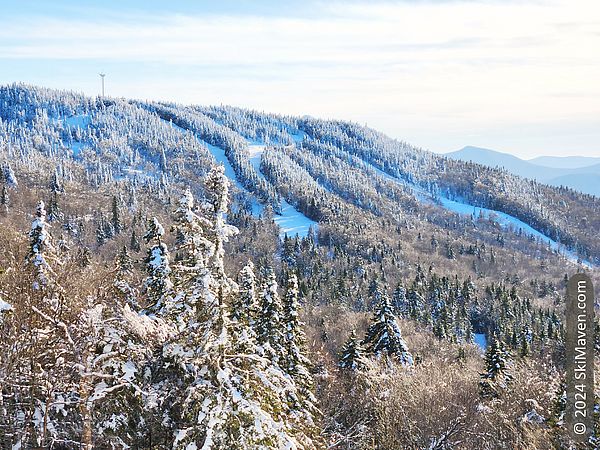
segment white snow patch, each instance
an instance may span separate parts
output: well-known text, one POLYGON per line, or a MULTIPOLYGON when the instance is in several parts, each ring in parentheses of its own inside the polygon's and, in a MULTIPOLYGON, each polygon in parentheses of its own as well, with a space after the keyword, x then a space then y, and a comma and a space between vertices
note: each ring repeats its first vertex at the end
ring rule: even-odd
MULTIPOLYGON (((275 215, 274 220, 281 229, 280 237, 289 236, 294 236, 297 234, 301 237, 307 237, 310 227, 317 228, 317 222, 313 221, 297 210, 290 204, 286 200, 281 200, 281 214, 275 215)), ((261 159, 266 146, 259 143, 251 143, 247 148, 249 156, 249 160, 261 178, 265 178, 260 169, 261 159)))
MULTIPOLYGON (((281 214, 275 215, 274 220, 281 228, 280 237, 289 236, 294 236, 297 234, 301 237, 306 237, 311 226, 316 230, 317 223, 304 215, 287 202, 282 199, 281 210, 281 214)), ((241 190, 248 192, 239 181, 234 170, 225 153, 224 149, 210 144, 201 139, 195 135, 198 140, 207 147, 218 163, 224 166, 225 170, 225 175, 241 190)), ((248 156, 251 163, 260 177, 265 178, 260 169, 261 156, 266 147, 264 143, 252 142, 247 147, 248 156)), ((263 206, 255 202, 252 206, 252 213, 259 216, 263 211, 263 206)), ((306 134, 302 133, 292 136, 296 142, 301 142, 306 134)), ((170 122, 169 123, 175 128, 185 133, 187 130, 170 122)))
POLYGON ((63 121, 65 124, 73 128, 79 128, 84 129, 88 127, 91 122, 91 116, 87 114, 80 114, 82 115, 77 115, 69 117, 66 117, 63 121))
POLYGON ((0 298, 0 313, 4 312, 5 311, 9 311, 13 310, 13 309, 12 305, 11 305, 0 298))
MULTIPOLYGON (((474 206, 464 201, 452 200, 444 196, 440 195, 437 199, 443 208, 464 215, 472 216, 476 219, 481 215, 482 217, 494 220, 506 229, 511 229, 516 232, 520 229, 522 229, 523 234, 532 236, 546 242, 550 248, 560 254, 564 255, 567 260, 577 263, 579 259, 575 253, 566 249, 564 245, 553 240, 524 222, 510 215, 500 211, 474 206)), ((384 172, 375 166, 365 161, 373 169, 380 175, 385 178, 396 182, 410 188, 418 199, 423 202, 431 204, 434 202, 430 193, 418 186, 405 180, 391 175, 384 172)), ((581 264, 587 268, 592 268, 592 263, 588 261, 582 261, 581 264)))
MULTIPOLYGON (((510 215, 503 212, 474 206, 464 202, 449 199, 441 195, 439 199, 443 207, 447 209, 462 215, 473 215, 474 218, 483 217, 487 219, 491 219, 500 224, 503 228, 517 232, 521 229, 523 234, 535 237, 541 241, 547 243, 552 250, 564 255, 567 259, 573 262, 578 262, 578 258, 575 253, 566 249, 565 246, 553 240, 524 222, 510 215)), ((582 264, 588 268, 592 267, 591 263, 583 260, 582 264)))

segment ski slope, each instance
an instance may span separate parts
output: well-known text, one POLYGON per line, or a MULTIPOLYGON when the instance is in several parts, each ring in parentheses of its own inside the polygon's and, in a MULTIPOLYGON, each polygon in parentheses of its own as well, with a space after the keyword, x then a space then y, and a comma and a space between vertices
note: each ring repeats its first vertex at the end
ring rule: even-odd
MULTIPOLYGON (((410 188, 414 194, 416 198, 423 202, 431 204, 437 203, 445 209, 463 215, 472 216, 475 218, 482 217, 493 220, 498 223, 505 229, 516 233, 521 229, 524 235, 528 235, 547 243, 550 249, 562 255, 568 260, 575 263, 579 263, 579 259, 576 253, 570 251, 562 244, 554 240, 517 218, 503 212, 486 208, 475 206, 463 201, 452 200, 444 196, 439 196, 434 200, 431 194, 419 187, 402 179, 395 177, 384 172, 370 163, 365 161, 373 169, 381 176, 410 188)), ((592 268, 593 264, 588 261, 582 261, 581 265, 587 268, 592 268)))
MULTIPOLYGON (((283 199, 281 202, 281 213, 274 217, 274 221, 280 226, 281 230, 280 236, 283 237, 287 234, 289 236, 295 236, 296 234, 301 237, 306 237, 311 227, 316 231, 317 223, 304 215, 283 199)), ((249 159, 252 165, 261 178, 265 178, 260 169, 261 158, 265 148, 265 144, 255 143, 251 143, 247 148, 249 159)))
MULTIPOLYGON (((526 223, 510 215, 500 211, 474 206, 464 202, 449 199, 443 196, 439 196, 439 201, 444 208, 462 215, 472 215, 475 219, 481 216, 487 219, 491 219, 498 223, 505 229, 517 233, 520 229, 526 235, 531 236, 543 242, 547 243, 549 248, 562 255, 567 259, 576 263, 578 262, 578 256, 573 252, 566 249, 564 245, 559 243, 535 229, 526 223)), ((584 267, 591 268, 592 264, 588 261, 581 261, 584 267)))
MULTIPOLYGON (((317 223, 304 215, 283 199, 281 202, 281 213, 275 215, 274 220, 281 230, 280 237, 297 235, 301 237, 306 237, 311 227, 316 230, 317 223)), ((212 155, 218 163, 224 166, 225 170, 225 175, 242 191, 249 192, 239 181, 235 172, 223 149, 208 143, 196 136, 201 143, 206 146, 212 155)), ((261 156, 265 149, 265 145, 261 143, 250 143, 247 148, 250 161, 259 176, 264 179, 265 178, 260 169, 261 156)), ((256 201, 252 208, 252 213, 257 216, 263 212, 263 206, 256 201)), ((176 125, 171 122, 167 122, 173 127, 183 132, 188 131, 176 125)))

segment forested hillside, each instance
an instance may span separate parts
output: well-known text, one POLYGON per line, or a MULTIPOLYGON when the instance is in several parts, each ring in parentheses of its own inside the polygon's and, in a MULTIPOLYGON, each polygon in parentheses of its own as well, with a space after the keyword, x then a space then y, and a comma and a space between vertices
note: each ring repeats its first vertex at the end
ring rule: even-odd
POLYGON ((552 187, 483 166, 447 159, 354 123, 277 115, 224 106, 205 107, 87 96, 22 85, 0 87, 0 336, 5 349, 0 355, 0 448, 268 449, 547 448, 568 445, 562 423, 564 290, 566 277, 584 269, 598 281, 600 198, 552 187))

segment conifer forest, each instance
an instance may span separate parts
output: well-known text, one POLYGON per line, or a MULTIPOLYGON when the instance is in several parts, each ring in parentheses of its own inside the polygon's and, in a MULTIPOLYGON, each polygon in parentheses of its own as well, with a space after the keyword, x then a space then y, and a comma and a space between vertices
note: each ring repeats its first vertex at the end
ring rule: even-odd
POLYGON ((570 276, 583 271, 600 285, 600 198, 565 187, 554 187, 514 175, 504 169, 446 158, 353 122, 283 115, 227 106, 205 106, 88 95, 21 84, 0 86, 0 421, 0 450, 140 449, 206 450, 229 449, 370 449, 391 450, 600 448, 600 399, 595 397, 594 433, 585 446, 575 447, 565 429, 565 287, 570 276))

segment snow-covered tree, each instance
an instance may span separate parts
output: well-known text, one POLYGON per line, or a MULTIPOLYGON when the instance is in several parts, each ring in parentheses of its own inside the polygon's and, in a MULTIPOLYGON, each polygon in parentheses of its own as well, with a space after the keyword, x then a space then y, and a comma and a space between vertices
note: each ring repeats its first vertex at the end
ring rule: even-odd
POLYGON ((491 398, 498 397, 502 391, 508 388, 512 379, 512 375, 510 370, 512 363, 512 358, 503 341, 496 336, 493 336, 486 351, 485 358, 485 372, 481 374, 481 381, 480 383, 481 395, 486 398, 491 398))
MULTIPOLYGON (((314 448, 311 425, 305 416, 292 415, 288 405, 288 398, 299 398, 298 389, 292 380, 266 357, 258 354, 253 337, 239 332, 239 328, 248 326, 245 319, 250 312, 239 313, 235 320, 231 320, 231 304, 245 305, 249 297, 242 301, 233 299, 239 294, 237 284, 226 275, 222 260, 224 256, 223 242, 231 235, 232 229, 225 222, 224 213, 227 207, 227 183, 223 183, 221 170, 217 170, 208 175, 207 190, 209 194, 206 218, 210 223, 208 238, 214 245, 215 253, 210 255, 212 263, 208 268, 200 267, 195 277, 182 278, 178 284, 179 296, 195 300, 195 309, 176 337, 164 346, 159 374, 167 381, 159 382, 157 389, 162 391, 164 402, 169 402, 168 413, 162 424, 168 429, 175 430, 173 449, 214 449, 231 447, 233 442, 238 449, 273 448, 314 448)), ((276 284, 274 274, 270 285, 276 295, 276 284)), ((188 230, 187 240, 194 238, 193 231, 188 230)), ((206 261, 203 254, 192 261, 206 261)), ((205 229, 198 227, 195 232, 202 233, 205 229)))
POLYGON ((57 171, 55 170, 52 177, 50 184, 50 188, 52 193, 55 193, 64 192, 64 188, 62 184, 57 171))
POLYGON ((8 213, 8 209, 10 205, 10 197, 7 186, 6 184, 2 184, 2 189, 0 193, 0 207, 3 213, 7 214, 8 213))
POLYGON ((348 339, 344 344, 341 350, 340 359, 338 365, 341 369, 346 369, 354 371, 364 369, 366 360, 365 350, 360 340, 357 338, 355 330, 352 331, 348 339))
POLYGON ((218 279, 227 280, 224 269, 224 244, 232 237, 239 233, 238 228, 226 223, 226 216, 228 208, 229 188, 230 183, 225 174, 224 166, 219 165, 210 170, 206 178, 204 184, 206 199, 204 207, 206 217, 212 225, 209 231, 209 239, 213 242, 215 247, 212 259, 212 268, 215 272, 218 279))
POLYGON ((196 212, 194 199, 191 192, 188 188, 178 201, 178 206, 173 215, 174 221, 173 230, 175 233, 176 240, 175 244, 178 257, 178 264, 176 277, 183 278, 179 281, 183 283, 188 281, 190 277, 197 276, 198 271, 207 267, 208 259, 214 252, 214 244, 205 236, 207 231, 211 226, 211 222, 196 212))
POLYGON ((30 239, 29 252, 27 256, 27 260, 37 275, 34 284, 34 289, 39 289, 44 287, 49 284, 49 279, 54 274, 49 262, 55 259, 55 250, 49 232, 50 225, 46 221, 46 212, 44 202, 40 201, 36 209, 36 216, 32 223, 29 235, 30 239))
POLYGON ((129 309, 128 305, 111 304, 110 300, 99 301, 93 298, 87 298, 70 334, 74 345, 73 353, 76 385, 77 411, 81 425, 81 436, 82 448, 91 450, 95 446, 103 448, 130 448, 135 446, 145 432, 143 397, 143 376, 141 368, 146 358, 146 347, 135 330, 141 326, 144 319, 139 317, 129 309))
POLYGON ((283 306, 278 291, 278 285, 275 273, 272 267, 264 267, 263 271, 260 289, 258 294, 259 304, 255 325, 257 336, 257 342, 266 355, 273 359, 275 363, 280 363, 285 352, 284 345, 284 334, 282 320, 282 314, 283 306))
POLYGON ((4 181, 9 188, 17 189, 18 185, 17 179, 13 169, 10 163, 4 163, 2 167, 2 172, 4 181))
POLYGON ((119 202, 116 195, 112 197, 111 218, 111 224, 113 231, 114 229, 114 234, 118 234, 122 231, 123 227, 119 206, 119 202))
POLYGON ((316 401, 312 393, 313 384, 313 378, 310 372, 309 368, 311 364, 305 354, 306 338, 303 329, 304 324, 299 321, 299 303, 298 299, 299 293, 297 276, 294 274, 288 274, 286 289, 283 301, 282 323, 284 342, 284 354, 279 364, 282 369, 292 377, 299 389, 302 397, 299 401, 309 407, 316 401))
POLYGON ((171 272, 169 251, 166 245, 161 239, 164 234, 164 229, 156 217, 153 217, 148 223, 148 229, 144 237, 146 243, 155 243, 149 249, 145 260, 147 276, 144 282, 145 291, 147 298, 147 312, 155 314, 162 310, 170 302, 170 298, 172 294, 173 284, 171 280, 171 272))
POLYGON ((395 361, 409 367, 413 364, 413 358, 406 343, 402 337, 401 331, 396 317, 393 312, 393 308, 387 294, 382 293, 381 299, 376 307, 372 321, 364 340, 364 344, 368 352, 380 357, 384 357, 389 358, 389 361, 395 361))
POLYGON ((130 305, 133 309, 137 310, 139 306, 137 300, 137 293, 135 288, 131 284, 130 279, 133 272, 133 262, 127 250, 127 246, 123 246, 117 255, 115 262, 115 275, 113 284, 117 296, 125 303, 130 305))
POLYGON ((256 277, 254 270, 254 264, 249 261, 241 270, 238 277, 239 293, 234 297, 231 309, 231 316, 233 320, 253 326, 258 306, 257 294, 256 277))

